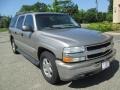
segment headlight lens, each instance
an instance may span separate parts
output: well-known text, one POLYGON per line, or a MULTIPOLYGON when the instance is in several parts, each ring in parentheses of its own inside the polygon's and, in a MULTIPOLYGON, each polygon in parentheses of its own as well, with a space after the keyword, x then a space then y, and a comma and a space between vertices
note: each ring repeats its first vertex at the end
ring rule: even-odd
POLYGON ((75 62, 84 61, 86 60, 86 57, 84 56, 76 57, 72 57, 68 56, 68 54, 81 53, 86 51, 84 50, 86 50, 84 46, 80 46, 82 47, 70 47, 64 48, 63 53, 65 56, 63 56, 63 61, 67 63, 71 62, 75 62))
POLYGON ((64 48, 63 53, 77 53, 84 52, 85 51, 85 47, 83 46, 79 47, 72 47, 64 48))

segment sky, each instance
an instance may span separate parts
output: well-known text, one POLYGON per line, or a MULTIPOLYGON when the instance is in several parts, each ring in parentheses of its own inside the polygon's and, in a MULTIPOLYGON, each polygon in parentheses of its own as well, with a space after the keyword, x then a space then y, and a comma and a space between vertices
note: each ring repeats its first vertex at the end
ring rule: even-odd
MULTIPOLYGON (((24 5, 31 5, 39 1, 43 2, 47 4, 50 4, 51 5, 53 1, 54 0, 0 0, 0 14, 3 15, 10 16, 14 16, 17 11, 19 11, 23 4, 24 5)), ((78 5, 79 9, 87 10, 91 8, 95 8, 96 7, 95 0, 72 0, 74 3, 78 5)), ((98 0, 99 4, 98 6, 98 10, 103 12, 107 12, 108 7, 109 3, 108 0, 98 0)))

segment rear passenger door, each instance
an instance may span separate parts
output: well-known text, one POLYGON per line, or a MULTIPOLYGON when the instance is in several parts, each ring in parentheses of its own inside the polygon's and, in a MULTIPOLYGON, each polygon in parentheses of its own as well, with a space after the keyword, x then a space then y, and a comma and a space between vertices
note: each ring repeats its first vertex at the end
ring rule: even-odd
POLYGON ((19 49, 24 50, 24 44, 22 40, 23 39, 22 36, 23 33, 22 28, 25 16, 23 15, 19 16, 19 17, 17 21, 16 30, 15 34, 16 38, 15 37, 15 42, 19 49))
POLYGON ((13 17, 10 23, 9 30, 11 31, 9 31, 11 35, 12 35, 15 40, 16 38, 16 31, 17 33, 16 28, 16 24, 18 17, 19 16, 15 16, 14 19, 13 17))

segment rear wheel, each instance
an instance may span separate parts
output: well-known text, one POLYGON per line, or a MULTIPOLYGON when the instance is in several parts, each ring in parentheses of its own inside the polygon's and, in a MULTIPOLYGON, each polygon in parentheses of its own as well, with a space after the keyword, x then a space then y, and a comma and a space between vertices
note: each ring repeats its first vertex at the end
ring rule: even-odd
POLYGON ((13 52, 13 53, 18 54, 20 53, 17 51, 17 47, 15 43, 14 39, 11 40, 11 44, 13 52))
POLYGON ((42 53, 40 57, 41 64, 40 62, 40 64, 42 73, 44 77, 49 83, 54 84, 58 83, 60 81, 57 69, 55 61, 55 56, 51 53, 47 51, 46 51, 42 53))

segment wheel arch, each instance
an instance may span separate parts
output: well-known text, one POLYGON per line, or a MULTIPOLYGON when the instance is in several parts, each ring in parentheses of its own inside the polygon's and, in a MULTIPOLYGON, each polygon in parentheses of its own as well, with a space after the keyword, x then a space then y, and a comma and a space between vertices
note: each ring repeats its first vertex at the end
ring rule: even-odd
POLYGON ((14 40, 14 38, 11 34, 10 37, 10 41, 11 43, 13 38, 14 40))
POLYGON ((41 55, 44 51, 47 51, 51 53, 56 57, 55 53, 52 51, 43 47, 39 47, 38 50, 37 55, 39 60, 41 55))

